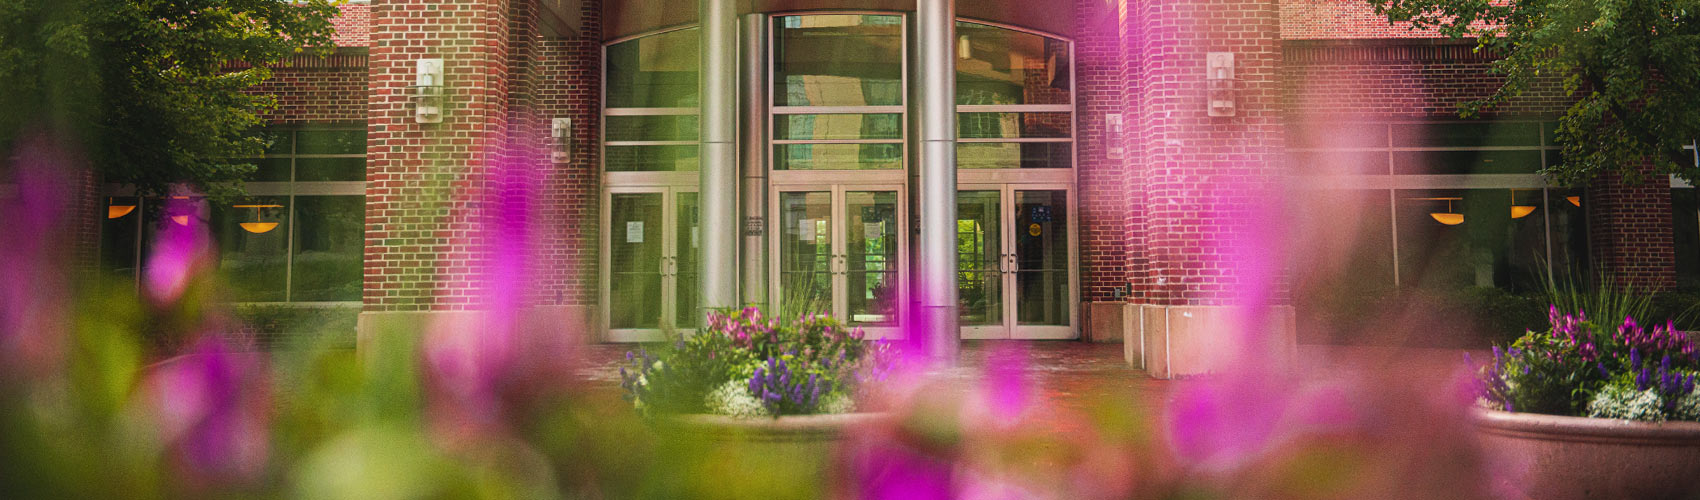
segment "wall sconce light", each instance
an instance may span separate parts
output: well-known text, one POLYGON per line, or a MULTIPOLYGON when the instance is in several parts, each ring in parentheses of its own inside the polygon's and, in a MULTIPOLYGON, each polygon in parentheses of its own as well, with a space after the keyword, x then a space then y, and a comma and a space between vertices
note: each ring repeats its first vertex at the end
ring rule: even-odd
POLYGON ((551 122, 550 132, 551 144, 551 160, 555 163, 569 163, 572 159, 572 154, 575 146, 572 132, 573 126, 572 118, 554 118, 551 122))
MULTIPOLYGON (((180 226, 188 226, 191 216, 188 214, 175 214, 169 216, 169 219, 176 224, 180 226)), ((190 197, 186 196, 171 196, 171 200, 179 200, 179 204, 184 200, 190 200, 190 197)))
POLYGON ((115 199, 109 199, 109 204, 107 218, 110 219, 116 219, 121 218, 131 213, 136 209, 136 205, 132 204, 116 204, 115 199))
POLYGON ((414 102, 416 123, 440 123, 443 118, 443 96, 444 66, 443 59, 417 59, 416 78, 415 85, 407 87, 410 100, 414 102))
POLYGON ((1231 117, 1236 115, 1235 92, 1234 57, 1233 52, 1207 52, 1206 78, 1207 88, 1208 116, 1215 117, 1231 117))
POLYGON ((958 58, 963 60, 972 59, 972 50, 969 38, 967 35, 960 35, 957 45, 958 58))
POLYGON ((1581 196, 1569 196, 1565 199, 1574 206, 1580 207, 1581 203, 1581 196))
POLYGON ((1530 205, 1517 205, 1515 200, 1516 190, 1511 190, 1511 204, 1510 211, 1512 219, 1521 219, 1531 214, 1538 207, 1530 205))
POLYGON ((239 226, 246 231, 255 234, 262 234, 270 231, 276 228, 280 224, 277 222, 265 222, 260 220, 261 216, 260 209, 267 209, 282 208, 282 205, 270 204, 264 204, 262 205, 234 205, 233 208, 253 208, 255 212, 255 222, 240 222, 239 226))

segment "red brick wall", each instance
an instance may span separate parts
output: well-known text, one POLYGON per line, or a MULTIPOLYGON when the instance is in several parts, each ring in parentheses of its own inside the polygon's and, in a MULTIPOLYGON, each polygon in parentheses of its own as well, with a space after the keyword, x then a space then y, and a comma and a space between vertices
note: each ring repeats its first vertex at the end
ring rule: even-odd
POLYGON ((1671 190, 1662 176, 1648 176, 1656 179, 1632 186, 1615 179, 1596 181, 1588 190, 1585 201, 1590 231, 1589 237, 1596 269, 1605 269, 1617 282, 1633 284, 1637 289, 1666 290, 1676 286, 1676 265, 1671 190))
POLYGON ((255 87, 252 92, 276 94, 278 106, 261 118, 273 123, 291 123, 364 122, 367 116, 368 88, 367 56, 361 50, 347 51, 323 59, 306 57, 293 58, 284 65, 273 69, 272 78, 255 87))
POLYGON ((550 118, 568 117, 573 119, 573 147, 570 163, 554 163, 546 180, 548 188, 542 193, 546 213, 542 217, 552 229, 540 251, 543 259, 553 264, 553 271, 541 284, 543 302, 564 305, 591 305, 597 302, 597 271, 599 182, 600 176, 599 148, 601 49, 600 2, 586 2, 581 15, 583 29, 573 37, 540 40, 537 49, 537 83, 534 101, 541 115, 550 118))
MULTIPOLYGON (((1278 176, 1278 158, 1283 146, 1283 127, 1279 109, 1278 72, 1281 62, 1277 2, 1270 0, 1151 0, 1134 5, 1134 18, 1140 25, 1129 55, 1139 60, 1139 142, 1143 154, 1133 175, 1143 176, 1145 234, 1143 249, 1148 260, 1145 302, 1161 305, 1222 305, 1241 299, 1235 287, 1257 278, 1247 274, 1260 268, 1242 257, 1275 258, 1243 252, 1258 228, 1254 217, 1264 212, 1278 176), (1207 52, 1233 52, 1235 65, 1237 114, 1232 117, 1208 117, 1206 106, 1205 58, 1207 52)), ((1273 301, 1284 301, 1284 292, 1276 289, 1273 301)))
POLYGON ((367 311, 456 310, 470 308, 481 257, 470 251, 478 247, 471 209, 479 178, 503 154, 507 127, 509 2, 505 0, 375 0, 371 6, 370 97, 368 108, 368 173, 364 301, 367 311), (417 124, 406 87, 415 83, 416 59, 441 58, 445 60, 444 121, 437 124, 417 124))
POLYGON ((1089 302, 1114 300, 1114 289, 1126 285, 1125 202, 1126 154, 1112 160, 1109 150, 1113 143, 1106 133, 1105 116, 1111 113, 1124 113, 1123 62, 1119 45, 1120 24, 1117 11, 1108 8, 1100 0, 1081 0, 1077 6, 1077 36, 1075 40, 1076 143, 1080 217, 1078 241, 1080 245, 1081 300, 1089 302))

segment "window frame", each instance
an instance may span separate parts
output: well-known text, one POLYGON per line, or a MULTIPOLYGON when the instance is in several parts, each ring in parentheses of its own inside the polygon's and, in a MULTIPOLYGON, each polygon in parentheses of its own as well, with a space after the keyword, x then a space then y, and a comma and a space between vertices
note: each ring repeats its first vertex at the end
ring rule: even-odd
MULTIPOLYGON (((1065 43, 1067 47, 1068 84, 1068 104, 954 104, 955 119, 960 125, 961 116, 965 113, 1064 113, 1068 114, 1069 130, 1066 137, 1042 138, 965 138, 959 125, 957 129, 958 170, 960 175, 970 172, 1024 171, 1076 171, 1079 161, 1079 149, 1078 145, 1079 129, 1077 65, 1077 43, 1072 39, 1055 34, 991 21, 959 17, 954 22, 958 24, 972 24, 1036 36, 1065 43), (966 144, 1021 144, 1026 143, 1068 144, 1069 149, 1069 164, 1061 167, 1034 169, 1022 169, 1019 164, 1013 167, 997 168, 962 168, 960 158, 961 145, 966 144)), ((953 54, 955 44, 960 43, 960 36, 953 43, 953 54)), ((1105 136, 1106 141, 1120 140, 1105 136)))

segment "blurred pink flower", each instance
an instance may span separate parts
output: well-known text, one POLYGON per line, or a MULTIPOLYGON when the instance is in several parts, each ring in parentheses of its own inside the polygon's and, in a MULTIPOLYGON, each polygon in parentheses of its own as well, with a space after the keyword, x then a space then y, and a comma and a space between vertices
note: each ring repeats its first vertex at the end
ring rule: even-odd
POLYGON ((160 431, 187 475, 203 483, 247 483, 259 479, 267 462, 269 432, 269 395, 266 373, 258 354, 233 352, 211 335, 202 340, 186 354, 161 363, 152 369, 144 385, 155 409, 160 431))
POLYGON ((163 306, 174 303, 180 299, 192 280, 210 265, 212 254, 211 241, 206 227, 199 217, 190 215, 198 211, 198 202, 186 199, 173 198, 166 203, 163 220, 153 243, 153 249, 143 270, 142 280, 147 296, 157 305, 163 306))
POLYGON ((14 159, 16 196, 0 199, 0 227, 6 227, 7 237, 0 237, 0 372, 42 374, 60 360, 65 319, 69 313, 68 252, 70 245, 65 224, 73 218, 70 208, 78 195, 70 159, 43 136, 19 140, 14 159))

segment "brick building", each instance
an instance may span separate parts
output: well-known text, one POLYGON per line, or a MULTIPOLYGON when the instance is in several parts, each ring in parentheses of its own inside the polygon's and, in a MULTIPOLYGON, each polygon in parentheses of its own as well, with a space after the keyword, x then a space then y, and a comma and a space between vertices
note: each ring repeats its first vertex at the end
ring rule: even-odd
MULTIPOLYGON (((1535 172, 1557 158, 1549 133, 1567 101, 1551 86, 1478 121, 1459 121, 1454 105, 1496 88, 1487 57, 1464 43, 1390 25, 1356 0, 990 0, 954 5, 958 316, 963 338, 1126 340, 1130 361, 1161 376, 1207 371, 1225 306, 1256 302, 1284 335, 1295 330, 1291 297, 1473 287, 1528 290, 1546 273, 1602 272, 1648 287, 1665 289, 1700 282, 1694 190, 1675 180, 1629 187, 1605 180, 1585 190, 1551 187, 1535 172), (1280 226, 1292 213, 1333 213, 1317 221, 1280 226), (1326 256, 1328 266, 1293 264, 1305 255, 1326 256), (1273 283, 1246 297, 1249 283, 1273 283)), ((886 336, 911 305, 918 227, 914 88, 934 66, 921 67, 914 0, 757 0, 737 3, 738 225, 699 224, 703 140, 698 2, 689 0, 375 0, 343 6, 334 57, 289 60, 261 90, 281 96, 268 133, 276 139, 249 188, 255 202, 200 211, 217 233, 235 301, 359 307, 363 331, 383 322, 449 315, 479 308, 480 274, 491 262, 480 212, 490 185, 526 185, 527 306, 541 326, 611 341, 654 340, 699 318, 699 248, 710 230, 738 235, 740 296, 746 302, 824 311, 886 336), (280 222, 279 230, 253 232, 243 222, 280 222)), ((116 215, 103 224, 102 262, 121 275, 139 268, 151 223, 116 215)), ((115 195, 113 206, 148 203, 115 195)))

